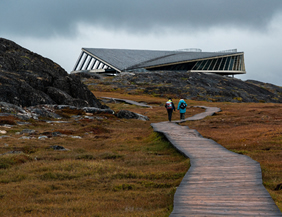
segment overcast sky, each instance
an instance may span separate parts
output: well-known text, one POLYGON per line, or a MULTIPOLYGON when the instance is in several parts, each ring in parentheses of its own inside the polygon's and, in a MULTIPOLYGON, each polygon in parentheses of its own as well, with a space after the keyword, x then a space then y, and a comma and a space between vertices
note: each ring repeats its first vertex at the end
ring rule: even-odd
POLYGON ((26 48, 43 56, 51 59, 60 65, 68 72, 72 71, 82 47, 95 48, 111 48, 130 49, 175 50, 189 48, 199 48, 205 51, 217 51, 237 48, 245 53, 245 63, 247 74, 235 77, 244 80, 251 79, 271 83, 282 86, 281 72, 282 60, 282 0, 166 0, 144 0, 140 1, 132 0, 45 0, 0 0, 0 36, 13 41, 26 48))

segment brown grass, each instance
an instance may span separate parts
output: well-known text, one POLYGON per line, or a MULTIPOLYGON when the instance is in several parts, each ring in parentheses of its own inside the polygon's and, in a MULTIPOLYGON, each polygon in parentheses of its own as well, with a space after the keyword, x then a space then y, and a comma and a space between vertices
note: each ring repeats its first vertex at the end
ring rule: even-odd
POLYGON ((13 116, 7 116, 5 117, 0 117, 0 125, 6 125, 4 124, 11 125, 16 125, 16 121, 19 121, 19 119, 13 116))
MULTIPOLYGON (((142 95, 131 95, 112 91, 110 92, 94 92, 96 97, 105 96, 135 100, 140 102, 145 101, 154 108, 145 108, 122 103, 108 104, 115 111, 125 109, 148 116, 150 121, 119 119, 112 115, 99 114, 103 119, 73 121, 75 120, 68 118, 72 115, 71 111, 64 111, 66 120, 74 120, 66 124, 49 124, 39 121, 33 122, 28 128, 37 130, 37 134, 33 135, 34 139, 26 140, 18 139, 22 136, 14 133, 22 130, 24 126, 16 126, 7 130, 10 137, 0 140, 0 154, 13 150, 23 151, 22 154, 0 156, 0 171, 0 211, 2 216, 168 216, 172 210, 174 192, 189 168, 189 160, 180 154, 161 136, 153 132, 150 123, 168 120, 164 104, 166 99, 142 95), (46 133, 50 136, 52 132, 60 132, 68 136, 62 137, 51 137, 45 140, 37 140, 38 135, 46 133), (54 145, 64 146, 70 151, 55 151, 49 148, 54 145), (72 138, 68 135, 81 136, 82 140, 72 138)), ((223 111, 214 116, 200 121, 188 122, 183 124, 196 129, 204 136, 213 139, 222 145, 236 152, 248 155, 260 162, 262 167, 264 184, 281 210, 281 190, 274 190, 276 185, 281 183, 281 141, 282 137, 281 116, 282 106, 278 104, 256 104, 214 103, 187 101, 190 106, 196 105, 219 106, 223 111)), ((203 109, 190 107, 186 113, 187 117, 203 111, 203 109)), ((173 120, 179 119, 179 115, 176 111, 173 115, 173 120)), ((176 105, 178 100, 174 99, 176 105)))
MULTIPOLYGON (((78 121, 65 117, 71 123, 61 124, 47 124, 41 121, 35 122, 27 128, 38 130, 35 135, 30 135, 35 139, 25 140, 20 139, 21 135, 14 134, 24 129, 22 125, 7 129, 9 137, 1 140, 0 154, 13 150, 22 151, 22 154, 6 155, 0 158, 0 186, 0 211, 3 216, 143 216, 168 216, 172 210, 173 196, 176 188, 189 168, 189 160, 180 154, 161 136, 153 132, 149 122, 137 120, 118 119, 113 115, 98 114, 101 119, 90 120, 84 119, 78 121), (55 151, 49 147, 55 145, 63 146, 70 151, 55 151), (52 137, 52 132, 61 132, 67 136, 61 137, 52 137), (37 139, 39 135, 48 135, 49 139, 41 140, 37 139), (69 135, 82 137, 82 139, 72 139, 69 135), (4 146, 5 142, 10 146, 4 146)), ((143 108, 124 104, 111 104, 112 108, 118 107, 153 116, 153 119, 162 120, 162 114, 155 116, 154 109, 143 108)), ((69 111, 64 111, 70 118, 73 114, 69 111)), ((162 111, 162 106, 157 110, 162 111)))

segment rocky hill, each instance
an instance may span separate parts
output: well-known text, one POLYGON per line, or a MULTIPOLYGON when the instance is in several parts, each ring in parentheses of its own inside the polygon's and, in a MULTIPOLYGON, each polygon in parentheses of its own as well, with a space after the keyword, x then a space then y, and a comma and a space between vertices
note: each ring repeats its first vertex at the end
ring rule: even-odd
POLYGON ((126 73, 112 78, 95 75, 91 76, 84 74, 69 75, 65 70, 51 60, 43 57, 26 49, 7 39, 0 38, 0 102, 5 102, 24 107, 46 104, 71 105, 78 107, 89 107, 104 108, 101 104, 86 86, 81 81, 81 77, 85 80, 94 78, 94 82, 85 82, 93 89, 97 90, 97 84, 103 84, 112 90, 119 89, 131 93, 145 93, 158 96, 169 96, 179 98, 198 100, 226 102, 265 102, 282 103, 282 88, 277 86, 252 80, 244 81, 235 78, 225 77, 213 74, 197 73, 191 73, 180 71, 166 71, 134 73, 126 73))
POLYGON ((239 79, 212 74, 177 71, 159 71, 157 72, 128 73, 120 76, 113 77, 112 79, 101 79, 99 80, 95 79, 96 83, 92 83, 88 82, 89 88, 92 84, 94 89, 97 88, 98 83, 106 85, 113 90, 116 89, 121 89, 129 93, 136 93, 141 92, 159 96, 169 96, 179 98, 208 101, 221 102, 251 102, 282 103, 282 87, 251 80, 247 81, 243 81, 239 79))
POLYGON ((41 104, 48 104, 71 105, 79 107, 92 107, 101 108, 102 106, 98 100, 80 80, 77 76, 70 75, 62 68, 57 64, 50 60, 28 50, 7 39, 0 38, 0 101, 22 106, 33 106, 41 104))

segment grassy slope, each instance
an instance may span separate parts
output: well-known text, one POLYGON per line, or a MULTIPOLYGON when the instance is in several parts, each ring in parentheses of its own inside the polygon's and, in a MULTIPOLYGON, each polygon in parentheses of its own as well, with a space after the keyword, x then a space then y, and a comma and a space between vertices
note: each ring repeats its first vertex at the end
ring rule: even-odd
MULTIPOLYGON (((11 137, 0 140, 0 153, 4 153, 10 150, 22 150, 25 154, 15 155, 7 155, 0 158, 0 212, 5 216, 130 216, 168 216, 172 209, 173 193, 189 167, 189 160, 176 152, 174 148, 159 135, 153 132, 150 123, 167 120, 167 115, 163 106, 165 99, 143 95, 128 95, 115 92, 93 92, 97 97, 106 96, 131 99, 137 101, 144 101, 154 106, 153 109, 134 106, 121 103, 108 105, 114 110, 127 109, 150 117, 150 121, 146 122, 135 120, 118 119, 111 115, 97 115, 105 118, 101 120, 90 120, 73 121, 68 124, 57 124, 49 125, 43 122, 34 122, 30 126, 22 127, 18 126, 7 130, 11 137), (82 139, 74 139, 67 137, 54 137, 42 141, 37 139, 25 140, 18 139, 22 136, 14 134, 24 128, 37 129, 37 138, 40 133, 59 131, 66 134, 82 136, 82 139), (49 145, 61 145, 71 150, 67 152, 48 150, 49 145)), ((204 136, 213 139, 222 145, 236 152, 248 155, 261 163, 264 184, 281 210, 282 191, 273 191, 277 184, 282 183, 282 158, 281 151, 282 136, 281 117, 282 105, 276 104, 249 104, 215 103, 188 101, 189 105, 219 106, 223 111, 215 116, 199 121, 184 123, 197 130, 204 136)), ((186 117, 202 111, 198 108, 189 108, 186 117)), ((172 117, 178 120, 178 113, 172 117)))

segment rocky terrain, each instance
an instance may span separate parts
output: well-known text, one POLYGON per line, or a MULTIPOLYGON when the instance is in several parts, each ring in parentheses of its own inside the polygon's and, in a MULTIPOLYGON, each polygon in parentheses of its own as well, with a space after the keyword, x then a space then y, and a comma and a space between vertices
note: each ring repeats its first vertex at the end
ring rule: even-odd
POLYGON ((27 107, 41 105, 71 105, 79 108, 88 107, 93 107, 101 109, 107 109, 107 106, 103 106, 88 88, 92 90, 98 90, 101 85, 111 90, 122 90, 126 92, 134 94, 143 93, 149 94, 154 96, 182 98, 187 99, 220 102, 265 102, 282 103, 282 88, 277 86, 252 80, 244 81, 235 78, 225 77, 219 75, 202 73, 191 73, 180 71, 162 71, 152 72, 126 73, 113 77, 108 77, 96 75, 83 74, 74 74, 70 75, 60 66, 49 59, 43 57, 24 48, 11 41, 1 38, 0 39, 0 102, 10 103, 22 107, 27 107))
POLYGON ((33 106, 41 104, 48 104, 71 105, 79 107, 91 107, 102 108, 102 104, 97 99, 85 85, 81 83, 80 79, 76 76, 70 75, 62 68, 57 64, 50 60, 28 50, 11 41, 1 38, 0 39, 0 102, 5 102, 24 107, 29 106, 33 106))
POLYGON ((177 71, 159 71, 157 72, 127 73, 110 78, 102 78, 98 79, 96 77, 90 81, 89 78, 85 78, 84 81, 90 89, 99 90, 99 85, 103 85, 108 87, 108 89, 115 90, 123 90, 129 93, 135 94, 140 93, 146 93, 152 95, 165 97, 169 96, 177 98, 218 102, 254 102, 277 103, 282 103, 282 87, 277 86, 252 80, 247 81, 243 81, 239 79, 212 74, 177 71))

